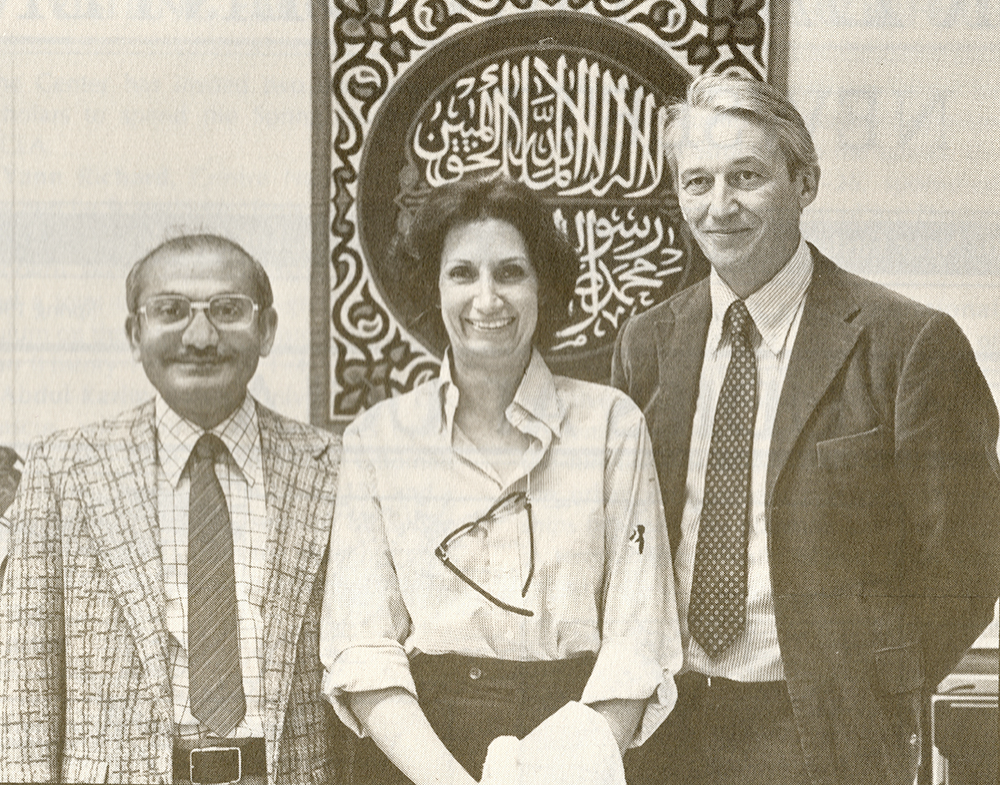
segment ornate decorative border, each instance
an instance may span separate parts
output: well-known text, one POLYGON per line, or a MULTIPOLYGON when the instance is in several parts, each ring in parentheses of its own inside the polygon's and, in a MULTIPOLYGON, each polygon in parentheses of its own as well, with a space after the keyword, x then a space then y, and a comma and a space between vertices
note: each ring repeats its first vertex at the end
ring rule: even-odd
POLYGON ((625 26, 667 52, 689 74, 738 68, 784 89, 787 75, 787 0, 594 0, 313 0, 313 157, 312 218, 313 252, 311 306, 311 420, 325 427, 339 426, 383 398, 412 389, 418 382, 435 375, 440 361, 401 325, 377 287, 358 240, 358 181, 366 139, 378 111, 396 81, 416 64, 422 54, 445 41, 484 22, 536 11, 568 11, 596 16, 625 26))

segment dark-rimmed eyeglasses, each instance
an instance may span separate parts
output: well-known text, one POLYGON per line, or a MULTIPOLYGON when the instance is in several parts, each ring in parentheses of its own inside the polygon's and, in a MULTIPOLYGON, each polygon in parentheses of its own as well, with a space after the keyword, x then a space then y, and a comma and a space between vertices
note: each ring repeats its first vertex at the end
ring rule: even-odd
POLYGON ((520 596, 525 597, 533 576, 534 568, 534 552, 532 510, 530 500, 525 492, 517 491, 507 495, 495 503, 485 515, 474 521, 468 522, 449 533, 435 550, 436 557, 461 580, 492 603, 505 610, 528 617, 533 616, 533 612, 504 602, 489 592, 464 573, 448 556, 448 546, 461 536, 469 533, 478 527, 486 527, 493 521, 503 516, 517 511, 518 506, 522 506, 527 514, 530 548, 530 565, 528 574, 520 596))
POLYGON ((203 310, 214 327, 221 330, 243 329, 251 325, 259 307, 249 296, 238 294, 219 294, 206 301, 193 301, 182 295, 164 295, 151 298, 137 310, 145 318, 148 324, 164 330, 185 330, 193 320, 196 310, 203 310))

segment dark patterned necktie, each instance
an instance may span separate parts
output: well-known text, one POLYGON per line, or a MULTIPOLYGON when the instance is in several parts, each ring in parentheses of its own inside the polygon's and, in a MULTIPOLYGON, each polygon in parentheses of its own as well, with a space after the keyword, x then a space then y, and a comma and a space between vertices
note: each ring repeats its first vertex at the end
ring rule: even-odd
POLYGON ((199 722, 221 737, 227 736, 245 715, 246 705, 242 679, 238 617, 236 599, 232 528, 225 498, 214 468, 216 454, 226 454, 227 449, 219 437, 206 432, 197 442, 190 460, 190 484, 188 558, 188 629, 190 709, 199 722))
POLYGON ((711 659, 717 657, 733 642, 745 625, 747 596, 747 558, 752 444, 756 411, 756 364, 753 346, 754 324, 743 300, 736 300, 729 308, 724 319, 732 343, 732 352, 716 409, 706 472, 703 508, 701 513, 687 625, 691 634, 711 659))

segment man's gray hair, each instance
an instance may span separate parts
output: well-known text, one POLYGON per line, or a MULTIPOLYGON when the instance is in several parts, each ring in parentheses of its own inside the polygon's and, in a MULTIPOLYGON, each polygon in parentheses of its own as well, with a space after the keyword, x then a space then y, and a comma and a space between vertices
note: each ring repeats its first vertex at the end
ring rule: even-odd
POLYGON ((273 306, 273 293, 269 278, 262 265, 241 246, 235 242, 219 235, 204 233, 180 235, 167 240, 156 247, 134 264, 126 279, 126 297, 129 314, 135 314, 138 310, 143 268, 150 260, 162 253, 181 253, 205 251, 213 251, 223 254, 230 254, 246 260, 251 268, 251 277, 255 292, 254 300, 262 311, 273 306))
POLYGON ((667 157, 675 182, 677 182, 676 133, 692 109, 704 109, 715 113, 733 115, 759 126, 773 134, 784 156, 790 177, 795 177, 800 171, 812 169, 818 165, 818 156, 811 136, 800 113, 782 93, 768 84, 753 78, 730 72, 723 74, 704 74, 695 78, 689 86, 685 100, 676 102, 668 107, 665 134, 667 157))

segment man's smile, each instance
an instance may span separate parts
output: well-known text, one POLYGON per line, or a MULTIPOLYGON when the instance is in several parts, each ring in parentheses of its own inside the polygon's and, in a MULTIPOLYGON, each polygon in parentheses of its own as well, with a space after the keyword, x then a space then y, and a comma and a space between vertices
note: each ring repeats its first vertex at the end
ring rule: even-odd
POLYGON ((752 227, 734 227, 732 228, 707 228, 701 230, 706 234, 726 236, 729 235, 736 235, 753 231, 752 227))
POLYGON ((214 354, 210 356, 180 356, 174 358, 168 363, 179 369, 195 373, 209 373, 223 366, 226 362, 225 358, 214 354))
POLYGON ((174 358, 172 362, 179 364, 206 365, 213 365, 223 362, 223 358, 217 355, 209 356, 182 356, 174 358))

